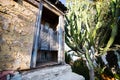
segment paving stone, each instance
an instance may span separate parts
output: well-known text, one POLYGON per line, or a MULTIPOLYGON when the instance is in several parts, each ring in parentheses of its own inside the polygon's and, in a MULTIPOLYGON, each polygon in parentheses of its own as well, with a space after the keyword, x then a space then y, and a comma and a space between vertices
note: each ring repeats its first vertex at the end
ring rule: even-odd
POLYGON ((75 73, 73 73, 70 66, 66 64, 67 65, 61 65, 52 67, 48 67, 40 69, 32 70, 33 71, 23 72, 22 75, 22 79, 25 80, 85 80, 84 77, 75 73))

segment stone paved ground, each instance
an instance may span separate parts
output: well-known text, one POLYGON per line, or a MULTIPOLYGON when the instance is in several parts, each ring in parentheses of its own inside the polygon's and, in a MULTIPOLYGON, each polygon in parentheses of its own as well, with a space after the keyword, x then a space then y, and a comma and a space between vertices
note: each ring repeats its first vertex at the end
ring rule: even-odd
POLYGON ((85 80, 83 76, 77 74, 72 72, 69 72, 67 73, 57 77, 54 79, 52 80, 85 80))
POLYGON ((23 73, 22 76, 22 80, 85 80, 83 76, 73 73, 70 66, 68 65, 60 65, 58 66, 50 67, 34 70, 30 71, 26 73, 23 73))

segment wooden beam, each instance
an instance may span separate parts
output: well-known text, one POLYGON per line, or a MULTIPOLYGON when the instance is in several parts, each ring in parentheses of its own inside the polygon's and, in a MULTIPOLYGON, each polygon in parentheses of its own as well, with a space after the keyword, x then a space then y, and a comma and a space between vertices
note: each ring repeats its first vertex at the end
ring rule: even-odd
POLYGON ((32 4, 37 7, 39 7, 39 2, 42 2, 43 6, 48 9, 54 13, 59 16, 62 15, 64 15, 64 13, 55 6, 48 1, 46 0, 24 0, 32 4))
POLYGON ((23 4, 23 0, 13 0, 16 2, 22 5, 23 4))
POLYGON ((24 0, 27 2, 33 5, 38 8, 39 8, 39 2, 38 2, 34 0, 24 0))
POLYGON ((43 6, 40 2, 39 7, 39 12, 37 17, 35 30, 34 41, 32 53, 31 63, 31 67, 34 68, 36 67, 36 61, 37 57, 38 45, 40 33, 39 35, 40 31, 41 23, 42 14, 43 6))
POLYGON ((62 15, 63 15, 65 14, 61 11, 55 6, 48 1, 46 0, 42 0, 42 2, 44 6, 45 7, 59 16, 62 15))
POLYGON ((64 64, 65 63, 65 59, 64 48, 64 19, 62 14, 60 17, 59 15, 59 19, 58 32, 59 36, 58 37, 59 41, 58 39, 59 43, 58 56, 58 63, 60 63, 64 64))

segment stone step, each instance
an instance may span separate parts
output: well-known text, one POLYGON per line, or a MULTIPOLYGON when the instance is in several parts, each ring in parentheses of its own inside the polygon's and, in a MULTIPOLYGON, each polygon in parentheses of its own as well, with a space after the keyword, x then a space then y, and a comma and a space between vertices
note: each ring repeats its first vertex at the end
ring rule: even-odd
POLYGON ((51 67, 47 67, 42 69, 38 69, 33 71, 29 71, 29 72, 24 74, 23 72, 22 76, 22 80, 75 80, 73 79, 78 80, 85 80, 83 77, 74 73, 73 74, 70 66, 66 64, 67 65, 62 65, 51 67))

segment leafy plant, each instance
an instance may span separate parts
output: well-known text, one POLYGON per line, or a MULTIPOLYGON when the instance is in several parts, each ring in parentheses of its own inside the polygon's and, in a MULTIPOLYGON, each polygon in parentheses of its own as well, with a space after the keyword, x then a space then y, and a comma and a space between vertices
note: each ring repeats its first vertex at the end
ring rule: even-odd
MULTIPOLYGON (((117 34, 117 29, 118 27, 117 20, 119 16, 118 15, 119 10, 118 10, 120 2, 119 0, 97 0, 93 2, 92 1, 84 0, 72 0, 74 1, 67 4, 69 11, 66 16, 65 33, 65 40, 67 45, 75 52, 77 56, 81 57, 86 60, 86 64, 89 70, 90 80, 94 80, 94 73, 97 67, 101 68, 102 67, 98 65, 96 61, 99 55, 100 57, 102 53, 103 55, 105 52, 110 50, 113 49, 113 43, 117 34)), ((103 69, 99 69, 99 71, 102 70, 104 71, 104 66, 103 69)), ((116 50, 116 47, 115 48, 116 50)))

